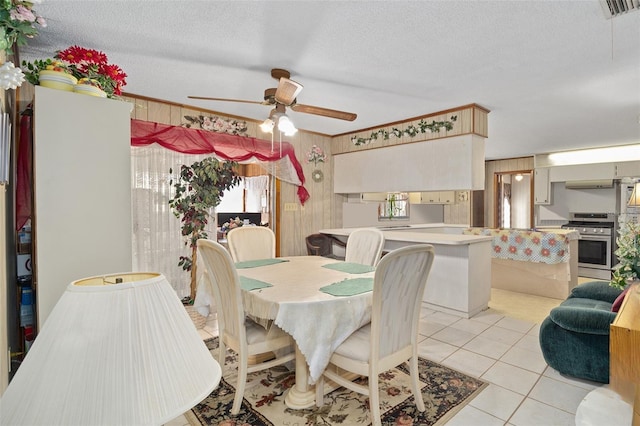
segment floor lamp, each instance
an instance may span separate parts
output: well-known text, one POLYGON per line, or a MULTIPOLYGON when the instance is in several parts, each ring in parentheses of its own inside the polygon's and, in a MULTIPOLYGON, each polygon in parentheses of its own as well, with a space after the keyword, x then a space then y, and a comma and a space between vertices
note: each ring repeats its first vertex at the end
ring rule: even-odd
POLYGON ((82 279, 71 283, 55 306, 0 401, 0 424, 15 425, 161 425, 179 416, 207 397, 218 384, 221 377, 221 368, 209 352, 175 292, 164 276, 158 273, 125 273, 82 279))

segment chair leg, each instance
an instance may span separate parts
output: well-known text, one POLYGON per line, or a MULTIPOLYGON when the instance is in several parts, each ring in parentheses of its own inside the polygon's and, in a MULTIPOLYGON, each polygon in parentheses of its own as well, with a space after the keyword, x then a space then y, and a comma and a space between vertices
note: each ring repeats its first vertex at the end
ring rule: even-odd
POLYGON ((218 361, 221 367, 222 373, 224 373, 225 364, 226 356, 226 346, 222 338, 223 337, 219 337, 219 359, 218 361))
POLYGON ((247 378, 247 358, 246 353, 243 357, 239 355, 238 374, 238 378, 234 400, 231 412, 232 415, 236 415, 239 413, 244 394, 245 387, 247 378))
POLYGON ((377 373, 371 374, 368 379, 369 381, 369 400, 370 410, 371 416, 372 426, 381 426, 381 418, 380 407, 378 381, 378 377, 377 373))
POLYGON ((410 359, 410 372, 412 384, 412 390, 418 411, 423 412, 425 411, 425 407, 420 386, 419 377, 418 362, 418 358, 416 354, 410 359))
POLYGON ((324 399, 323 401, 324 393, 324 376, 322 375, 321 374, 315 384, 316 394, 316 406, 321 408, 324 404, 324 399))

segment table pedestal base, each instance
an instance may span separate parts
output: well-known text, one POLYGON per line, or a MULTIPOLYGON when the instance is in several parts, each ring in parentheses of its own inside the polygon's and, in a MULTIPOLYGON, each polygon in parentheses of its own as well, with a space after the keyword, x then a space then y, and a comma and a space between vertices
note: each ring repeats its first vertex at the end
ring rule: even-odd
MULTIPOLYGON (((287 393, 284 400, 286 406, 292 409, 305 409, 315 406, 316 400, 315 386, 309 384, 309 371, 303 354, 301 353, 296 344, 296 369, 295 374, 296 380, 295 384, 287 393)), ((332 381, 325 379, 323 391, 325 395, 340 387, 341 386, 332 381)), ((350 380, 354 380, 359 375, 349 372, 343 372, 342 376, 350 380)))
POLYGON ((312 387, 309 383, 309 372, 304 355, 300 351, 297 345, 295 345, 295 384, 286 394, 284 401, 287 406, 292 409, 303 409, 311 407, 315 405, 315 387, 312 387))

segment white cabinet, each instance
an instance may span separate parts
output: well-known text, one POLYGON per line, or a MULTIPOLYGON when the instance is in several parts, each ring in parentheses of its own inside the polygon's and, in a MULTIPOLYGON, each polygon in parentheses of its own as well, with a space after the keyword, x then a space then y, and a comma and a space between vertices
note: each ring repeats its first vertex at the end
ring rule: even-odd
POLYGON ((410 202, 414 204, 451 204, 455 203, 455 191, 430 191, 424 192, 411 193, 410 202))
POLYGON ((549 177, 550 182, 563 182, 570 181, 593 180, 607 180, 614 179, 615 170, 614 163, 595 163, 593 164, 584 164, 572 165, 556 166, 546 169, 550 170, 549 177))
POLYGON ((545 167, 546 168, 536 168, 534 174, 534 199, 535 204, 547 205, 551 204, 551 197, 550 174, 550 169, 545 167))
POLYGON ((474 135, 462 135, 448 138, 362 150, 334 156, 334 193, 405 192, 432 190, 436 191, 484 189, 484 138, 474 135))
POLYGON ((37 302, 38 330, 42 327, 49 314, 68 285, 75 280, 96 275, 132 271, 131 176, 130 119, 131 103, 35 86, 33 141, 34 210, 32 219, 34 251, 33 273, 37 302))
POLYGON ((363 202, 383 202, 387 200, 388 193, 384 192, 385 193, 379 192, 381 193, 364 193, 360 194, 360 200, 363 202))
POLYGON ((640 161, 630 161, 626 162, 621 162, 615 163, 615 178, 634 177, 640 177, 640 161))

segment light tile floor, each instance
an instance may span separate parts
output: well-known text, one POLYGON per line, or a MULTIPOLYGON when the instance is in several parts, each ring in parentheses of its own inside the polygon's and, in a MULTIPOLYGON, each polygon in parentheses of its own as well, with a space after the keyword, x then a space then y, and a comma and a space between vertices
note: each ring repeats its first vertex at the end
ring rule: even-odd
MULTIPOLYGON (((575 425, 575 413, 582 399, 600 384, 562 376, 545 363, 538 342, 539 324, 509 317, 492 309, 484 311, 469 320, 454 315, 423 309, 421 317, 419 355, 487 381, 491 384, 477 396, 446 424, 452 426, 466 426, 499 425, 518 426, 575 425)), ((200 332, 204 340, 218 334, 215 320, 210 320, 200 332)), ((167 424, 173 426, 188 425, 185 416, 180 416, 167 424)))

